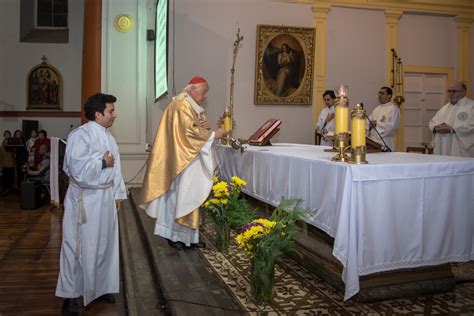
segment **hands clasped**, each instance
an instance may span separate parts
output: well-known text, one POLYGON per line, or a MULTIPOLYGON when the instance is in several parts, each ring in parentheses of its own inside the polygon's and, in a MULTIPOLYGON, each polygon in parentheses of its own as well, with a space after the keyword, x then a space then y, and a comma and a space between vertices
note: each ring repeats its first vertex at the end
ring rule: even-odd
POLYGON ((453 132, 453 128, 449 125, 444 122, 443 123, 438 125, 434 127, 434 131, 438 133, 451 133, 453 132))

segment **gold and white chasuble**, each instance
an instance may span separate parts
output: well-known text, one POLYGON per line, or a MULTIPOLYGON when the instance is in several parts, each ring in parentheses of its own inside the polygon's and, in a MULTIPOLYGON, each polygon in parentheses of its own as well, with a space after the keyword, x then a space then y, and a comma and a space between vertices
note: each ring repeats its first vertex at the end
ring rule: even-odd
POLYGON ((146 211, 148 215, 156 219, 155 234, 171 240, 183 242, 188 246, 199 241, 198 231, 199 221, 199 208, 209 195, 213 182, 213 172, 212 143, 214 139, 214 133, 199 126, 198 121, 204 110, 188 94, 184 92, 175 97, 165 110, 161 119, 155 138, 150 156, 140 197, 140 207, 146 211))

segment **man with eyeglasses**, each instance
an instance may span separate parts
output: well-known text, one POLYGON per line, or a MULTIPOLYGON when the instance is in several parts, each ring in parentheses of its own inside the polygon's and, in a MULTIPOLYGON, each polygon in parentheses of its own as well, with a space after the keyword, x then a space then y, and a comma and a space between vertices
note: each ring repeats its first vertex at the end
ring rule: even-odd
POLYGON ((429 123, 429 128, 433 134, 432 144, 434 147, 434 154, 443 155, 455 156, 474 157, 474 101, 466 97, 467 87, 463 82, 453 82, 447 90, 449 102, 438 111, 429 123))

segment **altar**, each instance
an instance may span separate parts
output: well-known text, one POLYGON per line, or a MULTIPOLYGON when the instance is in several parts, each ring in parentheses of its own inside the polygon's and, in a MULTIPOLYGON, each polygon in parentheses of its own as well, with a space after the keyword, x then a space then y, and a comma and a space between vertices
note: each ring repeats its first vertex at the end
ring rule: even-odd
POLYGON ((387 271, 440 265, 451 262, 462 262, 474 259, 474 159, 398 152, 386 153, 372 153, 367 155, 368 165, 356 165, 330 161, 334 153, 323 151, 329 147, 297 144, 275 144, 267 147, 250 146, 242 153, 227 146, 217 146, 215 150, 219 173, 226 179, 236 175, 248 182, 243 193, 274 206, 279 204, 281 197, 296 197, 304 199, 302 206, 312 212, 306 223, 322 231, 334 239, 332 253, 342 266, 342 276, 346 301, 360 291, 360 277, 387 271))

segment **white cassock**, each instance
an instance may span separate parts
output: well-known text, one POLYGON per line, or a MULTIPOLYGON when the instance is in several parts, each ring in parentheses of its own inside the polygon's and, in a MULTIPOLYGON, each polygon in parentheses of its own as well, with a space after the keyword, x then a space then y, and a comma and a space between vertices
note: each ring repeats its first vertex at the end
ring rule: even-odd
POLYGON ((125 185, 122 177, 118 147, 110 131, 95 122, 91 121, 72 131, 68 137, 63 169, 69 177, 69 186, 64 200, 63 237, 60 259, 60 271, 56 291, 56 296, 66 298, 75 298, 83 295, 84 305, 105 294, 119 292, 119 245, 117 212, 115 200, 123 200, 127 198, 125 185), (106 151, 110 152, 115 159, 114 167, 101 169, 103 156, 106 151))
MULTIPOLYGON (((334 131, 335 127, 335 119, 333 119, 327 123, 325 125, 325 120, 327 116, 333 113, 335 113, 335 106, 328 107, 326 106, 320 113, 319 117, 317 122, 316 129, 318 133, 324 136, 325 135, 329 132, 334 131)), ((333 142, 325 139, 326 138, 322 137, 320 145, 329 146, 333 147, 333 142)))
POLYGON ((474 101, 465 97, 454 105, 449 102, 438 111, 429 123, 429 128, 433 133, 434 127, 444 122, 453 128, 454 132, 452 133, 434 133, 432 141, 432 144, 434 148, 434 154, 443 155, 455 156, 474 157, 474 101))
POLYGON ((399 127, 400 117, 400 111, 398 106, 391 102, 389 102, 384 104, 378 105, 373 111, 369 118, 371 120, 377 120, 376 128, 378 132, 383 139, 382 141, 378 135, 376 131, 367 124, 367 128, 369 128, 369 137, 383 146, 383 142, 393 151, 397 150, 396 149, 396 144, 395 139, 396 133, 399 127))
POLYGON ((213 131, 209 139, 194 160, 185 168, 183 172, 174 179, 169 190, 163 195, 149 203, 142 206, 146 211, 148 215, 156 219, 154 234, 170 240, 183 242, 186 246, 190 246, 190 243, 199 243, 199 230, 187 227, 176 222, 175 219, 183 216, 191 211, 200 207, 206 200, 213 184, 213 176, 214 166, 212 152, 212 146, 215 135, 213 131))

